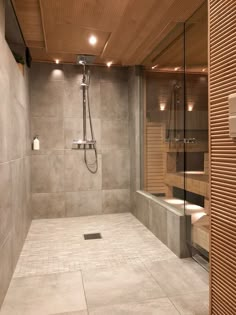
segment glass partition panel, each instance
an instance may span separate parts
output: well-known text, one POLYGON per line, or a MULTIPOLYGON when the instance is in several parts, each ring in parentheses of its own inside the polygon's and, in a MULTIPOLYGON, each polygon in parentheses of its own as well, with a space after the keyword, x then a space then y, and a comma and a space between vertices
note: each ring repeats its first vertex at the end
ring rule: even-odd
POLYGON ((144 125, 144 190, 156 196, 164 199, 169 203, 176 205, 176 209, 181 212, 184 212, 183 202, 184 198, 182 192, 184 192, 184 118, 185 104, 184 99, 185 95, 184 72, 184 23, 178 23, 172 31, 158 46, 155 51, 152 69, 147 70, 145 75, 146 83, 144 125))
POLYGON ((207 3, 204 3, 185 24, 185 94, 186 102, 185 125, 185 137, 192 140, 185 144, 185 179, 186 201, 185 214, 191 216, 192 222, 190 244, 192 245, 193 255, 201 255, 208 256, 209 248, 209 218, 208 214, 209 196, 208 182, 209 184, 208 167, 208 52, 207 44, 208 38, 208 32, 207 3))
POLYGON ((152 54, 152 66, 145 71, 144 115, 143 130, 143 145, 144 149, 143 160, 143 189, 164 201, 181 214, 185 215, 186 223, 185 229, 186 241, 194 257, 208 257, 209 245, 209 226, 208 207, 209 201, 208 180, 208 76, 207 65, 208 61, 207 54, 207 3, 204 3, 186 23, 178 23, 168 35, 156 48, 152 54))

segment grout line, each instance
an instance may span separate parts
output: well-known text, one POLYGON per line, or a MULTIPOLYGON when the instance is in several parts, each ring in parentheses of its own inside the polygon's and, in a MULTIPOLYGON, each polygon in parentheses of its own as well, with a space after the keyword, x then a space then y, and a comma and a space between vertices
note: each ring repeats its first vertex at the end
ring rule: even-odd
MULTIPOLYGON (((160 284, 157 280, 153 275, 150 270, 149 270, 145 264, 143 264, 145 269, 146 269, 146 270, 151 276, 161 289, 166 295, 165 298, 167 298, 174 307, 179 314, 181 315, 180 311, 178 310, 174 304, 170 299, 170 298, 160 284)), ((167 260, 169 260, 168 258, 167 260)))
POLYGON ((83 270, 80 270, 81 274, 82 283, 84 292, 85 299, 87 308, 87 312, 88 314, 89 315, 89 311, 88 302, 87 298, 86 293, 84 282, 83 275, 83 270))
POLYGON ((168 299, 173 306, 180 315, 182 314, 177 308, 176 306, 168 296, 168 299))

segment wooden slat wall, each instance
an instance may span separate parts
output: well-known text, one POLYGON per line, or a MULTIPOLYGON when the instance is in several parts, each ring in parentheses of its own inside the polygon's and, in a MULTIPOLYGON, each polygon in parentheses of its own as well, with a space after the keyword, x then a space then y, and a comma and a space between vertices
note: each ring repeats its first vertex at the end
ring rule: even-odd
POLYGON ((145 140, 146 144, 145 171, 145 181, 146 185, 145 190, 152 193, 166 193, 166 187, 164 183, 165 169, 165 155, 164 151, 165 147, 165 129, 163 124, 158 123, 154 123, 146 122, 146 129, 145 140))
POLYGON ((211 172, 211 282, 211 315, 236 315, 236 140, 229 138, 228 117, 228 95, 232 93, 236 93, 236 0, 209 0, 209 44, 210 78, 210 128, 211 172))

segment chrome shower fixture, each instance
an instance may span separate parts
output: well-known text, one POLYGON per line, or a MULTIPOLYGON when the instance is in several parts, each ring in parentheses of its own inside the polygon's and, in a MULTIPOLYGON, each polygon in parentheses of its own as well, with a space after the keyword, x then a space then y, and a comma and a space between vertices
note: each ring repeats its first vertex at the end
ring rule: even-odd
POLYGON ((90 79, 90 70, 86 71, 87 64, 91 62, 96 56, 77 55, 77 64, 82 65, 83 67, 82 80, 81 85, 82 93, 83 115, 83 138, 79 139, 73 140, 72 148, 80 149, 84 150, 84 160, 87 168, 91 173, 95 174, 98 169, 98 159, 97 154, 96 141, 94 135, 93 126, 90 107, 89 91, 90 79), (94 151, 94 160, 91 162, 88 161, 87 154, 88 149, 94 151), (91 135, 91 139, 87 139, 87 111, 88 113, 88 120, 90 133, 91 135))
POLYGON ((96 56, 94 55, 77 55, 76 58, 76 64, 85 66, 86 65, 90 65, 94 63, 96 56))

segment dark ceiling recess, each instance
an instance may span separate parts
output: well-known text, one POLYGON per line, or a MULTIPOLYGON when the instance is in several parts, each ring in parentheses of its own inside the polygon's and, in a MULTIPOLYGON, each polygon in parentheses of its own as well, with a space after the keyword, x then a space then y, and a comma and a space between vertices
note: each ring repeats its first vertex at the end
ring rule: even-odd
POLYGON ((28 67, 30 67, 32 58, 31 57, 30 52, 26 45, 20 26, 15 12, 14 7, 11 0, 6 0, 5 3, 5 38, 12 52, 16 59, 22 59, 22 62, 26 63, 28 67))

